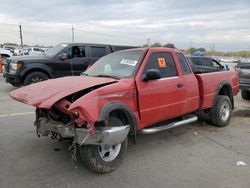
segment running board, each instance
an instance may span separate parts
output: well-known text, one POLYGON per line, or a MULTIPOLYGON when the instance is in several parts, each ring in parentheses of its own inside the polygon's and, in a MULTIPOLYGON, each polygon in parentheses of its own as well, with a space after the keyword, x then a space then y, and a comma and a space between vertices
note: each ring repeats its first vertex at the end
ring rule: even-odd
POLYGON ((197 121, 198 119, 198 117, 196 116, 188 116, 187 118, 180 121, 169 123, 171 124, 163 125, 158 127, 148 128, 143 129, 138 132, 140 134, 152 134, 160 132, 166 130, 176 127, 192 123, 197 121))

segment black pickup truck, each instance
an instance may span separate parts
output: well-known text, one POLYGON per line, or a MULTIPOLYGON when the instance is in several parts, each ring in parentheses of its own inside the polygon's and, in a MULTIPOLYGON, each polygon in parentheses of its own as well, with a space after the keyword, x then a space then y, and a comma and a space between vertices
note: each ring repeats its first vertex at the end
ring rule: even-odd
POLYGON ((241 90, 241 94, 242 98, 246 100, 250 100, 250 63, 240 62, 235 66, 236 71, 239 73, 240 78, 239 85, 241 90))
POLYGON ((11 84, 14 86, 28 85, 34 83, 53 78, 68 76, 80 75, 80 73, 86 70, 90 66, 96 62, 99 58, 108 54, 114 52, 131 48, 135 48, 132 46, 125 46, 111 45, 97 44, 75 43, 61 43, 50 49, 41 56, 18 56, 6 59, 4 63, 4 77, 6 82, 11 84))

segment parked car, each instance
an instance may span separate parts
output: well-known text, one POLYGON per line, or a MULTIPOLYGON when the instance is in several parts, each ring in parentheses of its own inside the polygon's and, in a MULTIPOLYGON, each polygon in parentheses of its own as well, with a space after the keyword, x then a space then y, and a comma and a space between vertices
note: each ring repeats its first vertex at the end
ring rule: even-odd
POLYGON ((11 55, 14 55, 14 49, 16 48, 12 47, 6 47, 3 49, 8 50, 13 54, 11 55))
POLYGON ((250 100, 250 63, 241 62, 239 63, 235 66, 236 71, 239 72, 240 79, 239 84, 241 90, 241 94, 242 98, 246 100, 250 100))
POLYGON ((5 59, 13 56, 13 52, 12 54, 11 50, 2 48, 0 48, 0 56, 5 59))
POLYGON ((218 61, 214 59, 209 57, 199 56, 189 56, 188 59, 189 59, 194 73, 205 73, 218 71, 222 71, 224 68, 224 66, 218 62, 218 61))
POLYGON ((23 55, 23 49, 19 47, 18 47, 14 49, 14 55, 17 56, 23 55))
POLYGON ((49 79, 67 76, 80 75, 81 72, 85 71, 87 67, 91 65, 101 57, 107 54, 117 51, 125 49, 132 48, 131 46, 120 46, 97 44, 73 43, 62 43, 64 44, 59 44, 52 48, 47 51, 40 56, 18 56, 7 59, 4 66, 5 67, 4 72, 5 81, 15 86, 27 85, 49 79))
POLYGON ((27 47, 29 48, 25 48, 24 51, 24 55, 30 55, 34 56, 39 55, 43 55, 44 52, 46 52, 42 49, 38 47, 27 47))
POLYGON ((16 90, 10 93, 11 97, 16 100, 36 107, 36 118, 35 125, 39 136, 46 136, 50 135, 54 138, 65 139, 72 139, 72 158, 75 158, 76 149, 79 148, 84 163, 91 170, 102 173, 113 171, 118 167, 127 148, 127 134, 133 135, 136 140, 136 134, 150 134, 197 121, 196 111, 204 111, 209 113, 211 121, 215 126, 222 127, 228 124, 231 116, 231 112, 234 107, 234 96, 239 92, 238 76, 234 70, 199 74, 193 74, 189 64, 182 52, 176 49, 164 48, 137 48, 113 53, 103 57, 87 70, 83 76, 59 78, 30 85, 16 90))

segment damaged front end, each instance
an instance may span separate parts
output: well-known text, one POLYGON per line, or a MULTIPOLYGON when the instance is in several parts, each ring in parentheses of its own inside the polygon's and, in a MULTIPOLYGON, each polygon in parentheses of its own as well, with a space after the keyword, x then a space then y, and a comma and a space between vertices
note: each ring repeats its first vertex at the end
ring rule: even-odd
MULTIPOLYGON (((91 165, 97 172, 108 172, 114 170, 117 166, 116 164, 120 161, 123 154, 127 147, 127 136, 130 130, 130 125, 126 125, 127 122, 114 117, 115 113, 111 115, 111 112, 106 109, 104 114, 105 105, 110 102, 110 94, 121 90, 127 83, 119 84, 114 87, 108 86, 119 82, 112 78, 90 77, 85 76, 81 77, 76 77, 60 78, 29 85, 11 92, 10 94, 11 98, 23 103, 36 107, 36 119, 34 123, 38 137, 45 136, 60 140, 69 140, 73 143, 69 148, 71 155, 72 163, 74 166, 76 159, 76 152, 78 148, 84 163, 88 163, 87 167, 91 165), (99 155, 95 160, 100 159, 100 163, 92 164, 93 158, 94 155, 84 155, 86 150, 99 155), (102 165, 107 165, 104 167, 99 168, 102 165)), ((131 100, 130 98, 126 98, 126 100, 131 100)))
POLYGON ((43 109, 37 108, 36 113, 36 120, 34 124, 36 127, 38 137, 39 136, 51 136, 51 138, 61 140, 68 139, 72 139, 74 143, 81 145, 85 144, 100 145, 111 145, 118 144, 124 141, 128 134, 129 130, 129 125, 116 127, 97 126, 94 126, 93 122, 88 122, 88 118, 84 118, 76 113, 67 111, 67 108, 69 108, 70 103, 64 99, 55 104, 51 109, 43 109))

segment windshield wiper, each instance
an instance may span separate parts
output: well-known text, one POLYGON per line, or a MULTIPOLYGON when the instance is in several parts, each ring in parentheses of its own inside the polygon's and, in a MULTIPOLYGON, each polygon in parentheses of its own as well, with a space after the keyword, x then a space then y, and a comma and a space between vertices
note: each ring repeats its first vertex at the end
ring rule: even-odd
POLYGON ((119 80, 120 78, 116 76, 108 75, 102 74, 98 74, 100 75, 92 75, 95 77, 102 77, 113 78, 119 80))

